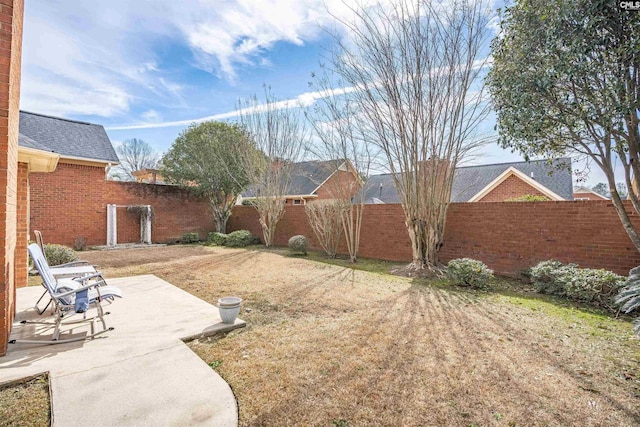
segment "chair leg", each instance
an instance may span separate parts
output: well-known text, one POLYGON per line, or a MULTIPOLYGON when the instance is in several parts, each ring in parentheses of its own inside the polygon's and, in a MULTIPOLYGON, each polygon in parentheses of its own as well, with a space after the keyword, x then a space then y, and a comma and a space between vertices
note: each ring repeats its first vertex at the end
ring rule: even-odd
POLYGON ((53 300, 50 297, 49 301, 46 306, 42 309, 40 309, 38 305, 45 296, 48 296, 48 292, 45 290, 44 292, 37 302, 36 302, 35 306, 36 312, 37 310, 38 315, 42 315, 47 309, 51 304, 53 300))
POLYGON ((114 327, 107 327, 104 316, 111 314, 104 311, 100 303, 97 303, 95 308, 97 309, 97 315, 87 318, 85 312, 80 320, 63 322, 63 318, 71 317, 74 313, 67 312, 63 311, 61 307, 56 305, 55 308, 56 315, 55 322, 22 321, 21 324, 41 324, 54 325, 54 330, 52 339, 47 341, 41 340, 10 340, 8 344, 25 344, 46 345, 63 344, 61 343, 83 341, 94 338, 107 332, 114 330, 114 327), (76 338, 60 339, 62 325, 78 324, 90 322, 91 333, 85 336, 76 338), (95 323, 99 321, 102 325, 102 329, 96 332, 95 323))

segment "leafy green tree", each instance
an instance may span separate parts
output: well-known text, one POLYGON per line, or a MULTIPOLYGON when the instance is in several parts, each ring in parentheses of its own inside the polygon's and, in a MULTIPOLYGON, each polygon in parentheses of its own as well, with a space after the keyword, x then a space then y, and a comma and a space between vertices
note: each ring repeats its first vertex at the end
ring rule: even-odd
POLYGON ((624 182, 619 182, 617 183, 616 184, 616 190, 622 199, 626 199, 628 195, 628 191, 626 186, 624 182))
POLYGON ((242 165, 239 153, 256 149, 245 132, 240 126, 220 122, 211 121, 198 124, 193 124, 180 134, 162 160, 161 174, 168 182, 177 184, 189 190, 196 195, 207 198, 211 207, 217 231, 224 233, 226 229, 226 224, 238 196, 249 184, 249 179, 242 165))
MULTIPOLYGON (((501 33, 492 44, 493 66, 488 75, 488 82, 496 111, 501 144, 521 152, 526 159, 536 156, 580 155, 601 168, 606 177, 613 204, 626 231, 635 246, 640 250, 640 235, 630 220, 615 182, 614 166, 618 158, 624 169, 626 188, 632 188, 632 181, 640 181, 640 132, 639 128, 640 66, 640 13, 621 9, 618 2, 599 0, 516 0, 514 5, 506 9, 501 22, 501 33)), ((636 194, 631 194, 633 209, 640 214, 640 206, 636 194)))
POLYGON ((601 195, 605 197, 608 197, 609 193, 608 187, 606 183, 601 182, 592 187, 592 191, 601 195))

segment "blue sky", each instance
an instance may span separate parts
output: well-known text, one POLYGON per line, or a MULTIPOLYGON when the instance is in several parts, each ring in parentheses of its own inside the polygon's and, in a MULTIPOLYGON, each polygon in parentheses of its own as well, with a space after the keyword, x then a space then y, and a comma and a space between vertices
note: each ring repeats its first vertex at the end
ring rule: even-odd
MULTIPOLYGON (((331 24, 332 19, 326 8, 339 17, 345 10, 340 0, 272 0, 268 2, 249 0, 122 0, 96 1, 57 0, 26 0, 24 28, 21 108, 28 111, 103 124, 114 144, 129 138, 140 138, 148 142, 159 152, 165 151, 190 121, 206 117, 227 118, 234 110, 238 99, 262 93, 264 84, 270 85, 274 94, 283 100, 301 97, 310 90, 311 72, 318 71, 323 50, 329 43, 322 27, 331 24)), ((520 160, 520 156, 492 145, 473 163, 494 163, 520 160)), ((495 119, 492 114, 484 127, 492 130, 495 119)), ((592 173, 589 183, 601 181, 598 173, 592 173)))

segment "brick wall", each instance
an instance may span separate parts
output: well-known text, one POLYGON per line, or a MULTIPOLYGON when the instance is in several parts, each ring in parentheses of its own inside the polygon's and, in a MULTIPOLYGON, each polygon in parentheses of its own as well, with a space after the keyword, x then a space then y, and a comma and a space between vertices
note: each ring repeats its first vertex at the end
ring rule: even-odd
POLYGON ((6 355, 6 347, 15 312, 15 253, 16 241, 18 164, 17 160, 21 57, 22 38, 23 0, 0 0, 0 356, 6 355))
MULTIPOLYGON (((627 236, 611 203, 607 201, 585 201, 581 202, 544 202, 452 203, 448 211, 444 245, 441 251, 441 259, 444 263, 454 258, 467 257, 479 259, 500 274, 514 275, 540 261, 554 258, 564 262, 574 262, 584 267, 605 268, 626 276, 629 269, 640 264, 640 255, 627 236)), ((366 257, 407 262, 411 260, 410 242, 404 223, 404 215, 400 205, 367 205, 364 212, 360 255, 366 257)), ((310 238, 311 247, 320 249, 304 214, 304 207, 290 206, 278 228, 275 241, 278 246, 285 246, 289 237, 296 234, 302 234, 310 238)), ((246 228, 256 235, 261 235, 255 208, 246 206, 237 206, 229 222, 229 231, 246 228)), ((640 227, 640 218, 634 212, 630 215, 636 226, 640 227)), ((631 212, 631 205, 627 203, 627 209, 631 212)), ((346 253, 343 246, 339 252, 346 253)))
POLYGON ((545 195, 521 179, 514 175, 511 175, 502 182, 484 197, 478 201, 483 202, 502 202, 512 198, 519 197, 525 195, 537 195, 541 196, 545 195))
POLYGON ((125 205, 150 205, 154 208, 155 218, 152 224, 152 240, 156 242, 179 241, 183 233, 197 231, 202 239, 214 228, 209 204, 204 200, 193 197, 177 187, 160 185, 104 181, 105 172, 103 167, 59 163, 55 172, 51 173, 31 174, 31 230, 42 230, 45 242, 62 244, 73 246, 77 237, 83 237, 88 245, 106 245, 106 204, 115 204, 123 207, 117 207, 118 243, 134 243, 140 240, 140 217, 126 211, 125 205))
MULTIPOLYGON (((201 239, 205 239, 208 233, 215 230, 211 210, 207 201, 193 196, 175 186, 116 182, 106 181, 105 186, 104 204, 105 208, 103 219, 104 227, 100 238, 102 243, 106 238, 106 204, 129 205, 151 205, 154 210, 155 218, 152 224, 152 241, 157 242, 174 242, 180 240, 184 232, 198 232, 201 239)), ((117 208, 118 222, 118 243, 138 242, 140 238, 140 221, 138 217, 123 208, 117 208)))
POLYGON ((16 237, 15 262, 15 275, 16 287, 25 287, 28 283, 28 253, 27 248, 29 240, 29 207, 30 203, 29 172, 29 166, 25 163, 18 163, 17 192, 17 214, 16 237))

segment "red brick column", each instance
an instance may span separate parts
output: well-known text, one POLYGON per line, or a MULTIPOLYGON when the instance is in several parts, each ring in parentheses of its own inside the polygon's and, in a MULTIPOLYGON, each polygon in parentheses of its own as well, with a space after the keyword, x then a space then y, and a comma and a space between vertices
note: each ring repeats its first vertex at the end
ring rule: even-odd
POLYGON ((29 187, 29 171, 28 164, 24 163, 18 163, 17 204, 17 221, 16 234, 15 265, 15 280, 16 288, 27 286, 28 278, 28 254, 27 247, 29 240, 29 206, 30 202, 29 197, 30 188, 29 187))
POLYGON ((6 354, 7 342, 15 312, 15 279, 14 262, 16 242, 17 172, 19 105, 21 69, 22 27, 24 0, 0 0, 0 356, 6 354))

